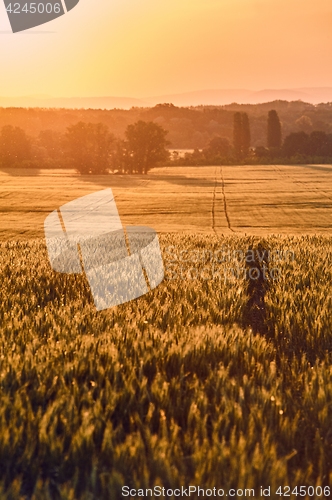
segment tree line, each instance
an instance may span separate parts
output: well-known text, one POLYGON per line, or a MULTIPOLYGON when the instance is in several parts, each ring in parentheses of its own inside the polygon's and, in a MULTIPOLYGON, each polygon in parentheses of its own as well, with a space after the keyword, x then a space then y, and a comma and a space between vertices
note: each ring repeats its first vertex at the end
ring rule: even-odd
POLYGON ((276 110, 269 110, 266 123, 266 146, 260 145, 251 148, 251 137, 249 115, 245 112, 235 112, 233 119, 233 141, 221 136, 216 136, 209 142, 208 146, 200 150, 196 149, 193 153, 186 153, 184 157, 180 158, 175 155, 174 162, 181 165, 244 164, 289 163, 293 164, 300 163, 332 163, 332 135, 320 130, 316 130, 309 133, 302 131, 289 133, 282 141, 282 125, 276 110))
POLYGON ((233 116, 233 140, 217 135, 211 139, 206 147, 181 157, 175 152, 171 156, 167 148, 170 144, 166 138, 168 132, 161 126, 154 122, 141 120, 127 126, 124 139, 115 137, 104 123, 87 123, 81 121, 68 127, 65 133, 52 130, 42 130, 37 137, 29 137, 23 129, 9 125, 3 126, 0 131, 0 163, 1 167, 54 168, 74 168, 82 174, 105 174, 110 172, 128 174, 147 174, 150 169, 161 163, 172 165, 252 164, 281 163, 332 163, 332 135, 319 130, 308 133, 303 131, 290 133, 282 141, 282 125, 276 110, 268 110, 266 122, 266 146, 251 147, 251 129, 248 113, 241 111, 236 111, 233 116))
POLYGON ((82 174, 105 174, 111 171, 118 173, 135 174, 147 174, 149 170, 159 163, 168 159, 169 153, 166 147, 169 143, 166 139, 167 132, 157 124, 150 122, 139 121, 128 126, 125 133, 125 139, 117 139, 109 130, 107 126, 101 123, 90 123, 80 122, 68 127, 64 134, 51 130, 45 130, 40 132, 37 138, 28 137, 23 129, 9 125, 2 127, 0 134, 0 165, 6 168, 15 167, 38 168, 74 168, 82 174))
POLYGON ((125 132, 128 126, 139 121, 152 122, 156 123, 168 131, 168 139, 173 149, 201 149, 206 148, 211 140, 216 136, 227 138, 233 144, 233 120, 235 112, 247 112, 250 123, 251 147, 266 146, 266 117, 269 110, 275 109, 280 118, 284 138, 292 132, 304 132, 310 135, 311 131, 320 130, 328 134, 332 133, 332 103, 313 105, 299 101, 291 102, 278 100, 273 102, 253 105, 241 105, 235 103, 223 106, 210 106, 180 107, 167 103, 148 108, 116 109, 109 110, 105 109, 6 108, 0 108, 0 130, 5 124, 20 127, 31 137, 37 138, 41 131, 50 129, 65 135, 68 127, 80 122, 91 123, 101 123, 107 126, 112 134, 121 139, 125 139, 125 132))

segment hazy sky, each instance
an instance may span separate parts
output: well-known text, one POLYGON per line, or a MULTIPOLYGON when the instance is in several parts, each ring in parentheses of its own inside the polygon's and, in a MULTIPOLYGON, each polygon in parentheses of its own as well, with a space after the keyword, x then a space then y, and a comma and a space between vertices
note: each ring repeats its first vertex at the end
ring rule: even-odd
POLYGON ((17 34, 9 33, 10 27, 2 0, 0 2, 0 96, 43 94, 57 96, 123 96, 140 97, 205 89, 246 88, 256 90, 268 88, 291 88, 309 86, 332 86, 332 0, 83 0, 68 14, 38 28, 17 34))

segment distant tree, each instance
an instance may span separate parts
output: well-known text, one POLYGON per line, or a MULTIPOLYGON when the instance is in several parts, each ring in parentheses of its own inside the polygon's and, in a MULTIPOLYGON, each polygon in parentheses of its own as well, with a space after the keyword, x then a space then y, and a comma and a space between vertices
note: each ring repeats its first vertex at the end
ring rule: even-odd
POLYGON ((233 129, 233 144, 235 152, 239 157, 243 157, 247 155, 249 151, 251 139, 249 119, 248 114, 244 113, 237 112, 234 114, 233 129))
POLYGON ((309 154, 316 156, 322 156, 332 157, 332 145, 331 136, 322 131, 314 131, 310 134, 309 141, 309 154))
POLYGON ((150 169, 156 166, 159 162, 167 160, 169 156, 169 152, 165 149, 169 142, 166 139, 167 132, 160 126, 152 122, 139 121, 134 124, 128 126, 125 133, 126 137, 125 145, 127 161, 130 159, 130 163, 129 167, 131 172, 137 172, 141 174, 147 174, 150 169))
POLYGON ((108 127, 100 123, 88 123, 80 122, 67 128, 65 136, 65 141, 67 153, 75 168, 82 174, 102 174, 107 172, 110 165, 111 154, 114 146, 114 137, 109 131, 108 127))
POLYGON ((258 158, 269 158, 269 150, 262 146, 257 146, 255 149, 255 156, 258 158))
POLYGON ((64 150, 64 136, 60 133, 53 130, 42 130, 39 134, 37 142, 38 146, 42 149, 49 158, 56 159, 62 158, 64 153, 63 148, 64 150))
MULTIPOLYGON (((320 145, 319 151, 318 155, 323 156, 331 158, 332 156, 332 134, 326 134, 326 136, 322 141, 320 145)), ((315 132, 313 132, 310 137, 310 140, 312 140, 311 138, 314 133, 315 135, 315 132)))
POLYGON ((31 159, 31 143, 24 130, 18 127, 14 127, 10 125, 2 127, 0 135, 0 162, 3 166, 8 167, 15 165, 20 165, 23 161, 31 159))
POLYGON ((129 152, 126 141, 122 140, 117 140, 114 151, 111 161, 111 167, 114 173, 118 173, 133 174, 133 163, 132 158, 129 152))
POLYGON ((235 152, 238 156, 240 156, 242 152, 242 117, 240 112, 236 112, 234 115, 233 130, 233 144, 235 152))
POLYGON ((307 133, 303 132, 297 132, 289 134, 284 140, 283 149, 285 156, 290 157, 298 154, 305 155, 309 154, 310 150, 309 137, 307 133))
POLYGON ((247 155, 249 151, 251 140, 250 127, 248 114, 246 113, 242 113, 242 151, 243 155, 247 155))
POLYGON ((312 130, 313 126, 312 121, 310 117, 306 115, 303 115, 295 121, 295 123, 299 131, 304 131, 302 132, 310 133, 312 130))
POLYGON ((229 141, 227 138, 219 137, 221 136, 216 136, 210 141, 208 146, 204 151, 205 156, 210 159, 219 158, 225 158, 229 156, 230 156, 231 150, 231 146, 229 141))
POLYGON ((275 110, 270 110, 268 114, 267 135, 267 144, 268 148, 280 148, 282 143, 281 125, 279 117, 275 110))

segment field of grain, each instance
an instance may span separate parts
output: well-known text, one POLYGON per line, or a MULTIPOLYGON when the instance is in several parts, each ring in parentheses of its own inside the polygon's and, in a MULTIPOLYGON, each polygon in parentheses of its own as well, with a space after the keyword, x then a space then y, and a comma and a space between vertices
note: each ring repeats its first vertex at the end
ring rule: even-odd
POLYGON ((172 232, 185 233, 246 234, 262 235, 269 234, 331 234, 332 208, 332 166, 325 165, 285 166, 257 166, 198 167, 166 167, 152 170, 148 176, 122 176, 118 175, 102 176, 81 176, 72 171, 26 171, 10 169, 0 171, 0 236, 2 240, 43 237, 43 223, 47 214, 59 206, 78 197, 102 189, 112 187, 123 223, 130 225, 152 225, 159 233, 172 232))
POLYGON ((33 176, 1 172, 0 335, 0 499, 121 500, 121 487, 152 488, 156 485, 171 489, 192 485, 208 488, 253 488, 258 498, 261 486, 271 487, 271 498, 276 499, 278 487, 313 486, 302 498, 326 498, 332 479, 332 293, 332 238, 331 233, 332 185, 328 183, 332 168, 328 166, 281 167, 165 168, 144 177, 78 177, 74 173, 40 172, 33 176), (150 225, 159 231, 166 274, 163 283, 140 299, 97 313, 84 275, 64 275, 51 271, 42 234, 44 217, 58 205, 105 187, 112 187, 123 223, 150 225), (245 252, 261 245, 270 252, 269 270, 279 270, 265 280, 264 311, 249 303, 252 294, 245 270, 245 252), (261 321, 253 324, 258 313, 261 321))

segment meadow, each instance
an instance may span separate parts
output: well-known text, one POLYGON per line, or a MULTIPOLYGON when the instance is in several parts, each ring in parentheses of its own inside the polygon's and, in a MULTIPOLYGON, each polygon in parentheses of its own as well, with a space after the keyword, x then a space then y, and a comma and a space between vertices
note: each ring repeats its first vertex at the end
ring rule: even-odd
POLYGON ((160 169, 144 177, 112 176, 86 179, 71 173, 41 172, 30 175, 1 172, 0 318, 0 499, 84 499, 122 499, 122 487, 151 488, 156 485, 171 489, 192 485, 210 488, 254 489, 258 498, 260 487, 271 487, 271 498, 281 498, 279 487, 313 486, 301 498, 327 498, 332 479, 332 329, 331 308, 332 252, 331 219, 332 185, 328 183, 331 166, 236 168, 160 169), (84 275, 63 275, 51 271, 42 234, 43 220, 50 211, 65 202, 104 187, 112 187, 123 223, 152 225, 159 232, 166 273, 163 284, 140 299, 97 313, 84 275), (246 269, 245 252, 261 246, 273 256, 268 266, 279 271, 264 281, 263 307, 257 308, 246 272, 233 273, 229 270, 246 269), (255 314, 262 315, 255 325, 255 314))

